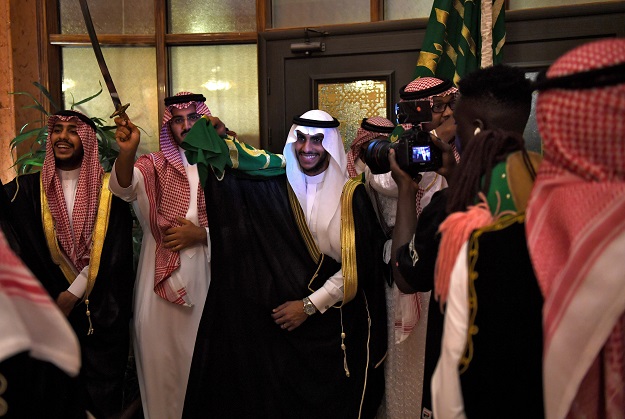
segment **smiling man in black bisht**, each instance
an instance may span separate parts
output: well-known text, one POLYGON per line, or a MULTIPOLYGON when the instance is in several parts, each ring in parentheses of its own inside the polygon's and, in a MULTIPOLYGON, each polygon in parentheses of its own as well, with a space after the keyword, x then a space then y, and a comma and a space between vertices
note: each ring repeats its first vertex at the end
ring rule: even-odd
POLYGON ((313 418, 332 417, 343 418, 374 417, 383 392, 383 361, 386 351, 386 319, 384 292, 386 269, 381 257, 384 237, 363 184, 348 180, 345 154, 335 118, 315 109, 295 119, 285 147, 286 175, 260 177, 264 166, 270 170, 276 155, 231 142, 207 141, 215 132, 209 124, 196 124, 185 140, 187 150, 199 145, 204 151, 197 159, 207 161, 208 172, 204 180, 208 216, 213 247, 212 280, 198 334, 187 392, 183 417, 240 418, 313 418), (256 159, 258 171, 247 165, 251 158, 256 159), (221 173, 224 166, 239 168, 221 173))
POLYGON ((48 136, 45 159, 41 172, 20 176, 5 186, 15 218, 13 225, 21 243, 29 245, 19 255, 67 317, 79 339, 81 350, 82 366, 79 377, 81 392, 75 395, 96 418, 107 418, 119 414, 123 400, 123 385, 129 350, 129 324, 134 277, 132 259, 132 220, 128 204, 110 194, 108 187, 108 174, 104 173, 98 159, 98 145, 93 121, 81 113, 74 111, 61 111, 48 118, 48 136))

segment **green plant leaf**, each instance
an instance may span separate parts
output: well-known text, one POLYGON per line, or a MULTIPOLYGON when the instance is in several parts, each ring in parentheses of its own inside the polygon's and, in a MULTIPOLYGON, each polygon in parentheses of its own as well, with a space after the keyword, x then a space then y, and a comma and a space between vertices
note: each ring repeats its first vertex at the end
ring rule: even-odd
POLYGON ((37 104, 25 106, 22 107, 25 109, 35 109, 47 114, 47 112, 43 106, 41 104, 37 103, 37 104))
POLYGON ((87 102, 91 100, 100 95, 103 91, 103 89, 101 83, 100 84, 100 89, 97 93, 78 102, 73 103, 71 108, 73 109, 77 106, 87 102))
POLYGON ((35 128, 30 130, 23 132, 11 140, 10 145, 11 149, 15 148, 18 145, 31 138, 37 134, 41 129, 39 128, 35 128))
MULTIPOLYGON (((35 103, 35 104, 39 106, 39 108, 34 108, 40 110, 48 116, 49 116, 49 113, 47 112, 43 106, 31 93, 23 91, 19 91, 21 92, 9 92, 9 94, 18 95, 25 95, 30 97, 35 103)), ((31 108, 35 106, 36 105, 32 105, 28 106, 23 107, 25 108, 31 108)))
POLYGON ((50 104, 54 109, 57 112, 60 108, 53 100, 51 95, 47 89, 42 85, 38 82, 37 81, 33 82, 34 87, 35 86, 45 95, 48 100, 50 104))

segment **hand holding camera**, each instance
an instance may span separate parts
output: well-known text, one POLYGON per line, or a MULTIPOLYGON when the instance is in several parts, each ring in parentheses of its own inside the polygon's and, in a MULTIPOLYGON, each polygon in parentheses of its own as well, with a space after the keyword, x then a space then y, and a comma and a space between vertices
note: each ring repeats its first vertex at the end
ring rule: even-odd
POLYGON ((420 172, 436 171, 443 166, 443 154, 444 148, 434 142, 432 136, 420 128, 421 123, 432 121, 432 112, 429 101, 414 100, 416 101, 406 101, 397 103, 395 108, 398 124, 412 124, 413 128, 405 130, 399 125, 391 135, 391 141, 383 138, 371 141, 366 149, 364 158, 366 163, 374 174, 386 173, 390 171, 389 158, 389 150, 394 149, 396 153, 396 159, 399 167, 415 178, 420 172), (392 140, 399 137, 396 142, 392 140))

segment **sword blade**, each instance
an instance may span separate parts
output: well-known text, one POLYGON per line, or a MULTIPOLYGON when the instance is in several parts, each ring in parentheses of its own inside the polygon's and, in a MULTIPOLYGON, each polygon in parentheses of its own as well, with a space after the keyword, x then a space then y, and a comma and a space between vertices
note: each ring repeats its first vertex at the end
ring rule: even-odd
POLYGON ((111 98, 115 107, 116 111, 111 117, 115 116, 115 115, 124 113, 128 105, 122 105, 122 104, 104 58, 102 52, 95 30, 88 6, 87 0, 79 0, 83 16, 92 47, 98 64, 111 98))

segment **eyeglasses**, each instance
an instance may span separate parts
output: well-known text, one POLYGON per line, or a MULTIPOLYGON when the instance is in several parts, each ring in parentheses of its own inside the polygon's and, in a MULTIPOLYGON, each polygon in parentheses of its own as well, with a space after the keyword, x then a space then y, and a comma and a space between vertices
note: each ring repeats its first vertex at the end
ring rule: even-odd
POLYGON ((183 116, 177 116, 173 117, 170 121, 170 123, 177 125, 182 125, 186 122, 184 121, 189 121, 192 125, 200 119, 203 116, 197 113, 191 113, 193 114, 189 114, 186 118, 183 116))
POLYGON ((448 106, 452 111, 455 110, 456 102, 456 96, 452 97, 448 103, 440 102, 436 103, 436 102, 432 104, 431 109, 433 113, 442 113, 445 111, 448 106))

